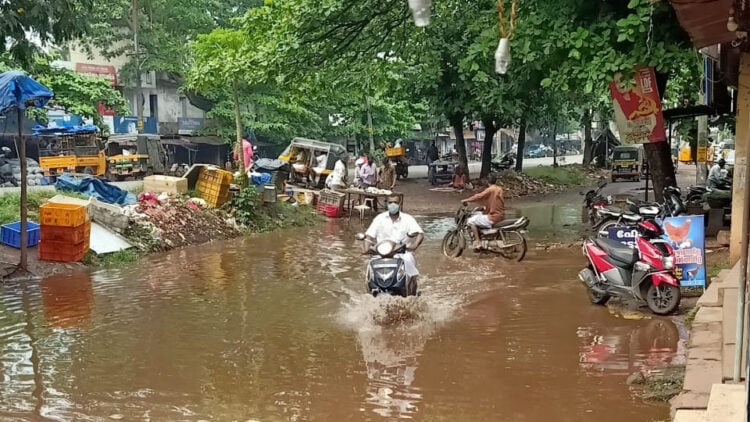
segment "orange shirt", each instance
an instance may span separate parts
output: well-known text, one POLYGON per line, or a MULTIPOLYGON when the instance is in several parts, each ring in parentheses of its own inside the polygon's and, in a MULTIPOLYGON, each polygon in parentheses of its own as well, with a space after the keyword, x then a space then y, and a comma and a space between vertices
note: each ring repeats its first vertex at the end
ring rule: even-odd
POLYGON ((505 208, 504 205, 503 189, 499 186, 495 184, 490 186, 483 191, 467 199, 466 202, 470 202, 482 204, 484 207, 484 213, 488 215, 488 217, 493 224, 495 224, 503 220, 505 208))

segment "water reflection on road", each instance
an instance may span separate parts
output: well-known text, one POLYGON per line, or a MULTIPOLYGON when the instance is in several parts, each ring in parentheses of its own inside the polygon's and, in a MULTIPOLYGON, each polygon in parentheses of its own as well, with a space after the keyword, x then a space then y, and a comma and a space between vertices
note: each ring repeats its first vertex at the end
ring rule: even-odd
MULTIPOLYGON (((523 265, 470 255, 453 261, 439 254, 440 239, 452 218, 421 218, 429 236, 417 256, 423 293, 419 299, 373 298, 363 293, 362 269, 364 262, 351 235, 360 227, 331 222, 320 227, 208 245, 149 257, 130 268, 51 278, 35 283, 6 285, 0 292, 0 413, 2 419, 100 420, 111 416, 131 420, 385 420, 403 418, 420 420, 597 421, 605 417, 610 422, 666 418, 667 407, 646 405, 635 399, 623 381, 631 371, 679 361, 679 333, 669 320, 624 321, 613 318, 605 309, 589 305, 575 276, 582 262, 579 251, 531 252, 523 265)), ((564 210, 556 218, 563 222, 568 216, 564 210)))

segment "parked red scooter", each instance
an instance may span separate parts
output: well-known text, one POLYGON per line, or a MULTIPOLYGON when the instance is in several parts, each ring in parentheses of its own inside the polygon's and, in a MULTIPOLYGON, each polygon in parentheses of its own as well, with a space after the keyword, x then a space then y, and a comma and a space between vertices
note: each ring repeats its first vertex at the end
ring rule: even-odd
MULTIPOLYGON (((633 298, 646 303, 651 311, 660 315, 672 314, 678 307, 681 299, 679 283, 672 272, 674 265, 674 251, 670 244, 660 238, 664 231, 652 220, 637 223, 636 249, 631 248, 616 241, 602 238, 586 240, 583 245, 583 252, 590 264, 579 273, 579 279, 586 285, 591 303, 603 305, 613 296, 625 298, 633 298)), ((628 232, 633 229, 623 227, 624 231, 628 232)))

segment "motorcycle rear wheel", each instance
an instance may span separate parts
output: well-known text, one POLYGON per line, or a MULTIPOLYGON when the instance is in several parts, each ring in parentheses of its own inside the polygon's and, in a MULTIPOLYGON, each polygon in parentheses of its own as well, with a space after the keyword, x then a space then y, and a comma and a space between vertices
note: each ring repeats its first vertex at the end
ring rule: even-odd
POLYGON ((456 258, 461 256, 463 252, 466 247, 466 240, 462 234, 459 229, 453 229, 448 232, 444 237, 442 243, 442 250, 444 255, 451 258, 456 258))
POLYGON ((522 234, 518 232, 506 232, 505 234, 506 242, 514 245, 506 248, 501 251, 501 255, 505 258, 514 260, 520 263, 524 258, 527 252, 527 244, 526 240, 522 234))
POLYGON ((596 237, 601 238, 607 238, 609 234, 602 234, 607 231, 611 228, 623 226, 615 220, 607 220, 602 223, 596 228, 595 227, 596 233, 596 237))
POLYGON ((646 301, 649 308, 652 312, 658 315, 668 315, 674 313, 679 306, 681 299, 681 292, 679 287, 663 283, 658 286, 651 284, 646 295, 646 301))

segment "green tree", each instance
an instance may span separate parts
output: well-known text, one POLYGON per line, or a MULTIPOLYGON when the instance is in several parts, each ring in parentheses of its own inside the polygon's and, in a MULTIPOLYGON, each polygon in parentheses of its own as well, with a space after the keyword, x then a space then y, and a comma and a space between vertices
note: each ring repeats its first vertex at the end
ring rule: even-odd
MULTIPOLYGON (((545 87, 583 93, 597 98, 608 97, 609 82, 618 71, 630 75, 637 65, 655 66, 660 89, 663 96, 669 79, 682 80, 681 85, 698 87, 699 68, 696 54, 688 37, 679 26, 672 7, 665 2, 653 2, 646 0, 632 0, 627 4, 612 0, 608 0, 580 12, 580 19, 575 22, 576 28, 559 34, 557 43, 569 51, 568 58, 560 63, 542 83, 545 87)), ((663 187, 676 183, 670 148, 667 142, 645 144, 654 183, 655 193, 660 199, 663 187)), ((684 97, 684 90, 674 90, 680 95, 684 97)))
POLYGON ((80 37, 87 33, 90 27, 87 12, 92 5, 94 0, 8 0, 0 2, 0 41, 0 54, 9 52, 14 61, 28 66, 34 59, 34 55, 39 51, 38 47, 34 42, 35 37, 41 45, 60 43, 80 37))

